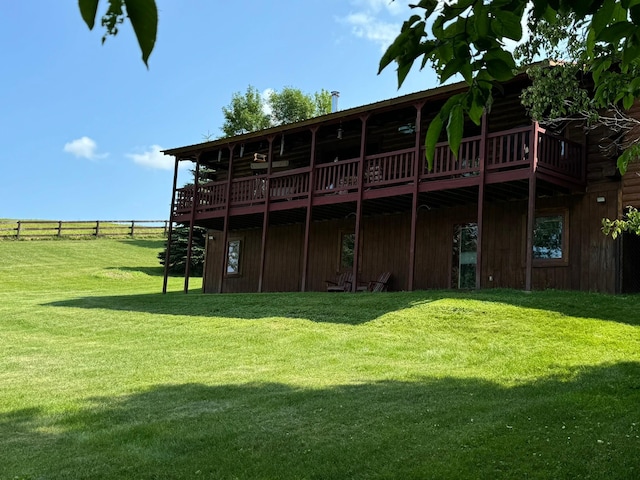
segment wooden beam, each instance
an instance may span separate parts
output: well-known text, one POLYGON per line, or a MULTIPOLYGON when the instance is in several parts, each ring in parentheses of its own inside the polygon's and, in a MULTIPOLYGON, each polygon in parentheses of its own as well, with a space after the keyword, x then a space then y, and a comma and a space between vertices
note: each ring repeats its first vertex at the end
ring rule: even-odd
POLYGON ((172 192, 171 207, 169 218, 168 231, 165 257, 164 272, 162 293, 166 294, 167 290, 169 267, 171 245, 173 230, 173 218, 175 206, 175 201, 179 163, 179 157, 175 156, 175 161, 172 192))
POLYGON ((306 213, 304 237, 301 282, 301 291, 305 293, 307 286, 309 255, 310 228, 312 217, 313 195, 315 176, 316 150, 317 132, 319 128, 316 126, 311 128, 312 139, 311 142, 311 146, 308 196, 306 208, 306 213))
POLYGON ((535 220, 536 181, 538 157, 538 139, 539 127, 537 122, 533 123, 533 143, 531 168, 529 174, 529 192, 527 214, 526 246, 525 259, 526 264, 525 273, 525 291, 532 291, 532 285, 533 248, 533 239, 535 220))
POLYGON ((224 220, 223 231, 223 239, 221 251, 221 266, 219 274, 218 293, 222 293, 228 254, 228 236, 230 212, 231 194, 233 170, 233 155, 235 144, 233 144, 228 146, 230 154, 226 192, 226 200, 224 220))
POLYGON ((485 196, 485 177, 487 133, 487 115, 485 110, 482 117, 480 146, 479 169, 478 200, 477 226, 476 253, 476 289, 481 289, 482 273, 482 266, 483 252, 482 248, 483 230, 483 215, 485 196))
POLYGON ((368 115, 363 115, 361 118, 362 125, 361 132, 361 137, 360 154, 358 166, 358 196, 356 204, 356 216, 354 250, 352 285, 352 292, 356 292, 358 285, 358 269, 360 254, 360 235, 362 211, 364 171, 364 163, 366 151, 366 131, 368 115))
POLYGON ((258 286, 257 290, 260 294, 263 290, 263 280, 265 267, 266 251, 266 246, 268 233, 270 194, 270 182, 272 171, 273 143, 275 137, 270 135, 267 139, 269 144, 267 160, 268 164, 267 178, 265 180, 265 198, 263 212, 263 221, 261 245, 261 250, 259 270, 258 286))
POLYGON ((194 192, 192 200, 192 206, 189 230, 185 268, 184 289, 184 294, 188 293, 190 269, 192 251, 193 233, 197 210, 199 189, 199 177, 200 165, 199 161, 200 157, 200 151, 196 155, 196 165, 194 177, 194 192))
POLYGON ((414 288, 415 262, 416 252, 415 254, 416 245, 418 206, 420 175, 420 171, 422 164, 421 152, 422 138, 421 124, 422 114, 422 109, 425 102, 421 102, 415 105, 416 110, 415 131, 414 162, 413 181, 412 204, 412 208, 410 232, 408 284, 407 289, 411 292, 414 288))

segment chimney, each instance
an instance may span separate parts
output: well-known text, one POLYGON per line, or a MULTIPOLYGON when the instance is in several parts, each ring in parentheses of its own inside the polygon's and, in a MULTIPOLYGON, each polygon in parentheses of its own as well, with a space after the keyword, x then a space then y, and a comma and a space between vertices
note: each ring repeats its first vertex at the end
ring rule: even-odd
POLYGON ((337 112, 338 110, 338 101, 340 93, 337 91, 332 91, 331 94, 331 113, 337 112))

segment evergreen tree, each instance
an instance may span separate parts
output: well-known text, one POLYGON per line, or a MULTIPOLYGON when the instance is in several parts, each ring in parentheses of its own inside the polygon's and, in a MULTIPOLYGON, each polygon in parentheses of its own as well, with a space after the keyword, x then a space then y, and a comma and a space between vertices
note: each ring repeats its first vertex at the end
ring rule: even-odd
MULTIPOLYGON (((185 271, 189 233, 189 226, 181 225, 173 229, 171 240, 172 240, 169 261, 169 272, 173 274, 184 275, 185 271)), ((206 228, 195 226, 193 231, 192 250, 190 269, 190 276, 200 276, 203 274, 205 254, 205 248, 207 231, 206 228)), ((165 265, 167 241, 165 247, 158 255, 161 265, 165 265)))

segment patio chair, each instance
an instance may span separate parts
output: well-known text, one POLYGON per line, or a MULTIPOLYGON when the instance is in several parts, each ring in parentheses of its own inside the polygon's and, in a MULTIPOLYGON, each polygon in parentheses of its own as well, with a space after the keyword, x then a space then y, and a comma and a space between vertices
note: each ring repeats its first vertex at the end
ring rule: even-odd
POLYGON ((362 283, 358 286, 357 291, 381 292, 387 290, 389 281, 391 276, 391 272, 384 272, 380 274, 377 280, 369 281, 371 282, 362 283))
POLYGON ((347 271, 340 274, 335 281, 330 280, 326 280, 327 286, 327 292, 341 292, 350 291, 352 284, 352 279, 353 275, 351 271, 347 271))

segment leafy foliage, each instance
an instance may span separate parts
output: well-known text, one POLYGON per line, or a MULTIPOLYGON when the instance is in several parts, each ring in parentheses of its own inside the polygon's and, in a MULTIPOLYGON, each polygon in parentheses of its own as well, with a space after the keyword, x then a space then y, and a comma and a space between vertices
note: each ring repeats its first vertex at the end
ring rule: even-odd
POLYGON ((268 128, 271 124, 270 116, 264 111, 264 102, 260 92, 250 84, 244 94, 237 92, 233 94, 230 104, 222 109, 225 120, 221 128, 225 136, 229 137, 232 136, 268 128))
MULTIPOLYGON (((456 154, 460 145, 464 114, 479 125, 483 111, 491 106, 494 83, 510 80, 516 72, 516 62, 513 54, 505 46, 505 40, 521 41, 523 34, 521 23, 525 15, 528 0, 455 0, 444 2, 436 0, 421 0, 411 8, 422 11, 422 15, 412 15, 403 25, 400 33, 380 60, 380 72, 394 61, 397 65, 398 82, 401 86, 417 59, 422 70, 428 63, 433 66, 441 83, 459 74, 469 85, 469 90, 448 100, 429 127, 425 138, 427 160, 432 167, 436 141, 442 129, 446 124, 450 146, 456 154)), ((551 45, 570 49, 581 41, 584 46, 581 55, 583 69, 592 75, 594 82, 594 106, 620 103, 627 110, 640 95, 640 81, 637 76, 640 60, 640 0, 533 0, 528 16, 528 22, 539 42, 530 42, 527 50, 520 52, 532 57, 551 45), (549 42, 540 41, 546 36, 545 28, 551 28, 555 33, 569 30, 569 34, 556 37, 548 36, 549 42)), ((627 167, 622 156, 618 163, 622 170, 627 167)))
POLYGON ((627 212, 626 219, 618 219, 614 220, 604 219, 602 221, 602 230, 605 235, 611 235, 614 240, 615 238, 624 232, 629 232, 637 234, 635 235, 640 235, 640 213, 636 208, 630 207, 627 212))
MULTIPOLYGON (((118 26, 124 22, 125 17, 129 18, 142 53, 142 60, 148 67, 148 59, 154 47, 157 33, 158 15, 155 0, 107 0, 108 7, 101 20, 101 24, 106 31, 102 38, 103 45, 108 36, 115 36, 118 32, 118 26)), ((81 15, 90 30, 94 27, 100 0, 79 0, 78 3, 81 15)))
POLYGON ((331 112, 331 94, 324 89, 313 94, 305 94, 301 90, 291 87, 285 87, 280 92, 272 91, 265 100, 260 92, 254 87, 249 85, 244 95, 239 92, 234 93, 230 104, 222 109, 225 120, 221 128, 225 136, 231 136, 264 129, 277 125, 291 123, 304 120, 331 112))
POLYGON ((296 122, 304 120, 330 112, 331 108, 331 94, 324 89, 311 95, 304 94, 301 90, 290 87, 284 87, 281 92, 273 91, 268 98, 268 102, 272 112, 272 123, 277 125, 296 122))
MULTIPOLYGON (((184 274, 186 265, 189 231, 189 226, 179 226, 173 230, 171 238, 171 246, 169 260, 169 272, 173 274, 184 274)), ((190 275, 195 276, 201 276, 204 268, 206 236, 207 231, 204 227, 194 226, 193 233, 192 250, 190 268, 190 275)), ((165 266, 167 241, 165 242, 164 249, 157 255, 161 265, 165 266)))

